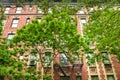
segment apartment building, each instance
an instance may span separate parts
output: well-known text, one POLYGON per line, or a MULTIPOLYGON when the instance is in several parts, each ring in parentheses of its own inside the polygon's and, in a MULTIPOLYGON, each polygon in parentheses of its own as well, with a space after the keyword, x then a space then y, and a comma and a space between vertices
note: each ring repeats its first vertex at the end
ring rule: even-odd
MULTIPOLYGON (((106 57, 109 59, 104 62, 105 63, 100 62, 96 62, 95 64, 89 66, 88 64, 87 66, 87 62, 89 62, 86 57, 87 55, 85 56, 81 56, 83 57, 83 61, 82 63, 77 61, 76 62, 75 64, 69 65, 69 64, 67 57, 63 54, 59 54, 61 55, 57 56, 55 60, 59 62, 61 65, 62 66, 55 65, 57 64, 52 64, 48 67, 46 68, 50 68, 48 70, 48 74, 50 74, 53 78, 55 80, 120 80, 120 64, 116 59, 114 55, 107 55, 106 52, 101 53, 106 57)), ((29 4, 26 4, 22 6, 17 6, 17 5, 13 3, 9 4, 7 0, 3 0, 1 1, 5 8, 6 20, 4 20, 4 27, 2 35, 5 38, 12 39, 16 34, 16 30, 22 28, 22 26, 23 26, 29 23, 29 22, 37 17, 37 18, 39 21, 40 22, 43 16, 45 16, 39 6, 34 4, 33 5, 29 4)), ((77 25, 78 33, 82 35, 83 33, 82 31, 84 27, 83 24, 87 22, 89 17, 88 12, 87 14, 87 9, 83 8, 82 9, 78 11, 75 15, 71 15, 75 17, 76 17, 78 21, 77 20, 77 25)), ((37 66, 36 69, 42 71, 42 69, 40 66, 40 63, 35 64, 30 60, 34 60, 34 57, 33 56, 27 57, 25 58, 29 58, 29 62, 26 63, 30 66, 37 66)), ((25 54, 22 56, 18 55, 19 59, 23 59, 25 55, 29 55, 30 54, 25 54)), ((90 8, 90 10, 94 10, 96 8, 92 7, 94 8, 90 8)), ((61 0, 55 0, 55 2, 59 2, 61 0)), ((47 51, 51 51, 51 49, 47 49, 47 51)), ((76 0, 71 0, 74 2, 76 2, 76 0)), ((92 57, 92 55, 88 55, 90 56, 92 57)), ((46 58, 46 59, 50 60, 47 58, 46 58)), ((50 10, 49 12, 51 12, 50 10)))

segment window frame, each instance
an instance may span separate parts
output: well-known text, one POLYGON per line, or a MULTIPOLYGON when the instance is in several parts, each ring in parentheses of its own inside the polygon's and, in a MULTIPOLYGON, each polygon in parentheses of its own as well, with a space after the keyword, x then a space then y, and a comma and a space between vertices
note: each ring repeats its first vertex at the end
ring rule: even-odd
POLYGON ((8 33, 7 39, 9 40, 14 39, 12 38, 16 35, 13 33, 8 33))
POLYGON ((10 9, 10 7, 6 7, 4 13, 7 14, 9 13, 10 9))
POLYGON ((68 66, 68 58, 67 57, 64 53, 60 53, 60 65, 63 66, 68 66))
POLYGON ((70 78, 70 76, 60 76, 60 80, 72 80, 70 78), (61 79, 62 78, 64 79, 61 79), (66 78, 67 78, 68 79, 66 79, 66 78))
POLYGON ((97 75, 91 75, 91 80, 95 80, 99 80, 99 76, 97 75), (95 79, 93 79, 94 77, 95 79), (97 78, 98 79, 96 79, 96 78, 97 78))
POLYGON ((17 14, 22 13, 22 7, 17 7, 16 9, 16 13, 19 13, 17 14))
POLYGON ((19 19, 20 18, 14 18, 12 21, 11 28, 17 28, 18 27, 19 19))
POLYGON ((113 80, 115 80, 115 79, 114 75, 107 75, 107 76, 107 80, 111 80, 111 79, 108 78, 108 77, 112 77, 112 79, 113 80))

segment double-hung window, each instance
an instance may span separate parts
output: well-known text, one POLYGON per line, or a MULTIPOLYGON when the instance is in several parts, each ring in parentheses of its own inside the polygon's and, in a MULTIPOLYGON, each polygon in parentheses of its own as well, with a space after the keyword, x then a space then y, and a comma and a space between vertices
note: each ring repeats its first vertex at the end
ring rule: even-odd
POLYGON ((21 13, 22 11, 22 7, 17 7, 16 12, 17 13, 21 13))
POLYGON ((13 19, 11 27, 13 28, 17 28, 19 20, 19 18, 14 18, 16 19, 13 19))
POLYGON ((5 14, 9 13, 10 7, 6 7, 4 14, 5 12, 5 14))
POLYGON ((10 33, 9 32, 8 37, 9 40, 13 38, 15 35, 14 33, 10 33))
POLYGON ((68 60, 65 54, 61 53, 60 56, 60 62, 61 66, 65 66, 68 65, 68 60))

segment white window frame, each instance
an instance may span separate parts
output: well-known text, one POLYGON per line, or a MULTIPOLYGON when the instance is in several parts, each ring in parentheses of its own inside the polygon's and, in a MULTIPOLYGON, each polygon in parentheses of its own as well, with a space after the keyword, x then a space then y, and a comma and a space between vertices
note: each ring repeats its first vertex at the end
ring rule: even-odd
POLYGON ((39 7, 38 7, 37 13, 43 14, 42 8, 41 10, 39 7))
POLYGON ((30 21, 30 18, 27 18, 26 23, 27 25, 30 21))
POLYGON ((8 35, 7 39, 11 40, 15 35, 14 33, 8 33, 8 35))
POLYGON ((87 23, 86 22, 86 18, 80 18, 80 20, 81 24, 87 23))
POLYGON ((85 14, 84 10, 80 10, 79 9, 78 14, 85 14))
POLYGON ((13 19, 11 27, 13 28, 17 28, 18 26, 19 18, 14 18, 16 19, 13 19))
POLYGON ((16 9, 16 13, 21 13, 22 11, 22 7, 17 7, 16 9))
POLYGON ((4 14, 5 12, 5 14, 9 13, 10 9, 10 7, 6 7, 5 10, 4 14))

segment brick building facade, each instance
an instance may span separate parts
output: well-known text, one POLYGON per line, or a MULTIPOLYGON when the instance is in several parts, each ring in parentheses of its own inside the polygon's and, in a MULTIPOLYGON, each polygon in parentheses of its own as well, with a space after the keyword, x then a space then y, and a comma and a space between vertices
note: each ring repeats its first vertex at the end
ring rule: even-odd
MULTIPOLYGON (((84 59, 82 64, 77 64, 80 66, 74 65, 74 67, 69 65, 70 66, 61 66, 59 67, 55 65, 54 66, 53 72, 52 70, 54 80, 68 80, 66 79, 75 80, 120 80, 120 64, 116 59, 114 55, 108 55, 109 61, 106 61, 106 63, 98 62, 97 62, 91 66, 89 66, 86 64, 88 60, 87 60, 85 56, 84 57, 83 55, 84 59)), ((15 4, 10 5, 6 5, 5 3, 5 13, 7 17, 6 18, 8 19, 4 20, 4 27, 2 35, 5 38, 12 39, 16 33, 16 30, 21 28, 24 24, 25 25, 37 17, 40 20, 43 16, 43 15, 40 9, 39 10, 37 5, 34 5, 30 6, 29 4, 27 5, 22 6, 22 7, 14 5, 15 4)), ((78 21, 77 20, 77 25, 78 33, 81 34, 82 34, 83 25, 82 24, 87 22, 89 15, 88 17, 87 10, 85 9, 82 10, 78 11, 79 12, 75 15, 71 15, 75 17, 76 17, 78 21)), ((59 57, 62 55, 58 55, 58 57, 54 60, 57 60, 59 62, 61 58, 59 57)), ((40 70, 42 69, 38 66, 37 68, 40 70)), ((53 69, 51 68, 50 68, 51 70, 53 69)), ((95 8, 90 8, 93 9, 95 8)), ((4 0, 6 1, 8 0, 4 0)), ((63 57, 65 57, 64 55, 63 57)), ((39 63, 38 64, 39 66, 39 63)))

